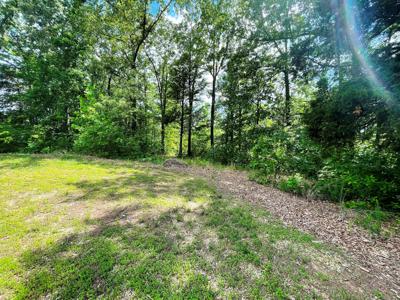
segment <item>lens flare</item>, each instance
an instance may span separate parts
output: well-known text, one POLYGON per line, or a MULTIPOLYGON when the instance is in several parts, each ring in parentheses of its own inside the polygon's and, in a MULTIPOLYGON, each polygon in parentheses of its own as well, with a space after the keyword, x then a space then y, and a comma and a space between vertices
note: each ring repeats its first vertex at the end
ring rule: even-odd
POLYGON ((379 79, 377 74, 374 69, 373 64, 371 60, 365 45, 364 45, 362 40, 362 36, 360 32, 356 17, 357 13, 357 6, 354 0, 344 0, 343 3, 344 13, 345 19, 344 17, 345 28, 349 41, 349 43, 352 49, 354 54, 359 62, 361 66, 363 71, 374 88, 378 89, 381 94, 388 99, 392 99, 391 94, 386 88, 383 82, 379 79))

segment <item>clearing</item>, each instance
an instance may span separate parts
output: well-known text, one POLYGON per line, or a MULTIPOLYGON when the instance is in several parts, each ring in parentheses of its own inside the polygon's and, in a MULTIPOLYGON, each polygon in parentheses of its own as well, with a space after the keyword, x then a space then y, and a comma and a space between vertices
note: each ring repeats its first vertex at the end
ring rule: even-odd
POLYGON ((275 202, 282 208, 282 193, 268 194, 267 190, 259 190, 238 172, 210 170, 203 168, 167 168, 147 163, 73 156, 0 155, 0 299, 16 298, 21 299, 53 298, 64 299, 86 298, 133 299, 213 299, 217 298, 276 299, 391 299, 396 297, 396 279, 390 277, 391 272, 378 274, 359 265, 357 256, 348 252, 346 248, 327 243, 320 233, 310 234, 300 231, 294 227, 310 232, 314 231, 280 215, 275 202), (261 191, 264 196, 252 196, 261 191), (274 194, 277 200, 270 199, 274 194))

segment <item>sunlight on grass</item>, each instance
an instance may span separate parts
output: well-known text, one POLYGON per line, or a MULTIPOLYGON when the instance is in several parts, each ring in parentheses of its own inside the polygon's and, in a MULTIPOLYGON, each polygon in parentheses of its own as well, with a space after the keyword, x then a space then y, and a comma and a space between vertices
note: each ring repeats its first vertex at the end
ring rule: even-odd
POLYGON ((221 196, 203 180, 173 173, 151 164, 67 156, 1 155, 0 160, 0 294, 7 298, 31 299, 45 297, 63 299, 88 298, 162 298, 187 299, 238 298, 286 298, 290 297, 317 298, 322 289, 326 293, 337 293, 337 286, 330 275, 311 266, 310 259, 300 252, 312 254, 322 250, 331 255, 336 255, 313 241, 312 237, 283 226, 264 211, 257 210, 221 196), (309 251, 295 251, 297 246, 309 251), (324 281, 325 289, 318 285, 324 281))

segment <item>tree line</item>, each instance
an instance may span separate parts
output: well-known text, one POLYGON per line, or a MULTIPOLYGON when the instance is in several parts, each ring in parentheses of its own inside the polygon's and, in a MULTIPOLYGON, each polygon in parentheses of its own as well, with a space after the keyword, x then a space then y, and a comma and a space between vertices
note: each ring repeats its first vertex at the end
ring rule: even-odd
POLYGON ((143 157, 157 155, 201 157, 227 164, 245 165, 255 170, 257 180, 275 185, 282 189, 301 194, 312 193, 320 197, 340 201, 352 201, 353 205, 382 206, 399 209, 400 181, 400 105, 400 4, 396 1, 360 0, 355 1, 327 0, 99 0, 3 0, 0 7, 0 152, 47 152, 66 150, 107 157, 143 157))

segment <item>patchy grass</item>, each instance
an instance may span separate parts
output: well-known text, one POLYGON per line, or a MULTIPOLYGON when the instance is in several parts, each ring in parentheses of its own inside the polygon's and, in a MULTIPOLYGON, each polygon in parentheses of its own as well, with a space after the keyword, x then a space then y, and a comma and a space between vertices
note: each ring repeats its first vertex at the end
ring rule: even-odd
POLYGON ((400 233, 400 215, 392 212, 384 211, 379 208, 376 208, 372 210, 354 210, 355 214, 354 223, 362 227, 370 232, 371 234, 386 238, 400 233))
POLYGON ((343 209, 349 209, 354 215, 353 219, 353 223, 369 231, 371 234, 386 238, 389 238, 390 236, 398 234, 400 231, 400 214, 393 212, 381 209, 377 202, 373 204, 365 201, 350 201, 342 203, 343 209))
POLYGON ((212 168, 220 170, 229 169, 233 170, 237 170, 244 169, 241 167, 233 164, 229 165, 225 165, 215 161, 198 157, 192 158, 185 157, 184 159, 180 159, 189 165, 194 166, 196 166, 208 168, 212 168))
POLYGON ((338 252, 328 248, 307 235, 279 223, 266 212, 222 196, 203 180, 169 172, 156 165, 125 161, 96 159, 72 156, 58 156, 1 155, 0 163, 0 298, 32 299, 43 298, 72 299, 80 298, 133 299, 199 299, 228 298, 276 299, 355 298, 355 292, 335 275, 340 271, 334 261, 340 259, 338 252))

